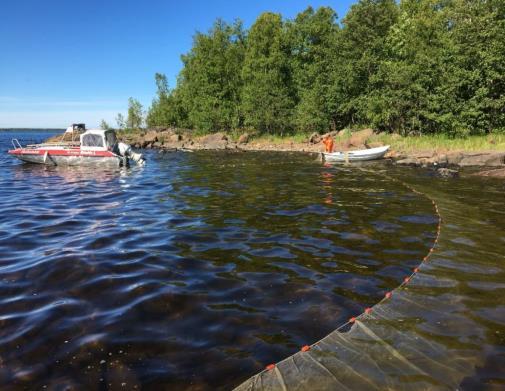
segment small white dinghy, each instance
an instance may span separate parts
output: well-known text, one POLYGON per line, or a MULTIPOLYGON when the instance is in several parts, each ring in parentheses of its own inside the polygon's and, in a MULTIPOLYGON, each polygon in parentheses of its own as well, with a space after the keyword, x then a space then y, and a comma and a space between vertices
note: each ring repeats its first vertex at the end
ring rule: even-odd
POLYGON ((327 153, 322 154, 325 161, 347 162, 358 161, 365 161, 379 159, 383 157, 386 153, 390 147, 390 145, 386 146, 368 149, 364 150, 346 151, 327 153))

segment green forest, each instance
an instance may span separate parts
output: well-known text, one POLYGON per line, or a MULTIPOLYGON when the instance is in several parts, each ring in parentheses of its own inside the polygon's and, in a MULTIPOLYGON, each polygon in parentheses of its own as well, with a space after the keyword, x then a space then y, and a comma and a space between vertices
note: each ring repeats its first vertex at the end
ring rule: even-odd
MULTIPOLYGON (((146 113, 145 122, 148 127, 174 127, 191 129, 199 133, 245 130, 263 134, 287 135, 297 133, 319 132, 368 126, 376 130, 408 135, 441 134, 459 137, 505 131, 505 0, 359 0, 342 19, 329 7, 314 9, 309 7, 291 20, 284 19, 280 14, 262 13, 247 31, 239 20, 230 24, 218 19, 209 32, 195 34, 191 50, 182 56, 183 67, 173 88, 168 87, 166 75, 156 74, 157 95, 146 113)), ((142 109, 136 100, 130 99, 128 120, 121 119, 123 127, 140 126, 142 109)))

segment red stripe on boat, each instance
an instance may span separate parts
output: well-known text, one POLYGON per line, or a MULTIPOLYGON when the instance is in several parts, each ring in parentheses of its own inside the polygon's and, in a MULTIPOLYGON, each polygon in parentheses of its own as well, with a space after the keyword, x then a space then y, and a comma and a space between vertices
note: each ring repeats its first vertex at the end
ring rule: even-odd
POLYGON ((93 157, 115 157, 115 154, 109 151, 83 151, 78 148, 70 149, 26 149, 25 148, 21 149, 9 150, 8 153, 14 155, 43 155, 47 152, 49 156, 70 156, 93 157))

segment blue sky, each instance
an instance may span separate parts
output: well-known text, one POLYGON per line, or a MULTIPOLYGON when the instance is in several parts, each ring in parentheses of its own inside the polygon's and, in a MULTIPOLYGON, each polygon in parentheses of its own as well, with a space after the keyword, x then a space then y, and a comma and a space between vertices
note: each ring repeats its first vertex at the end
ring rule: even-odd
POLYGON ((248 28, 260 13, 266 11, 280 12, 285 18, 292 18, 307 7, 331 6, 341 19, 355 0, 340 1, 264 0, 244 2, 227 0, 207 1, 188 0, 184 1, 166 0, 141 1, 125 0, 88 0, 82 1, 60 0, 3 0, 0 21, 0 127, 64 127, 73 122, 85 122, 88 126, 97 126, 102 118, 113 124, 117 112, 126 113, 127 97, 134 96, 147 108, 155 93, 154 72, 165 72, 172 87, 181 68, 180 56, 190 49, 195 31, 207 32, 217 17, 230 22, 239 17, 248 28))

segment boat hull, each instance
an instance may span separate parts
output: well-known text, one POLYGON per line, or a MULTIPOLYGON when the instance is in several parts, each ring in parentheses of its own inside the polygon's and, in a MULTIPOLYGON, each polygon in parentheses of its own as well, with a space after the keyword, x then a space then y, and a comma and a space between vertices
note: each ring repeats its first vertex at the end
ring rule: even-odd
POLYGON ((27 163, 42 164, 52 166, 78 166, 82 165, 91 166, 101 166, 118 167, 123 165, 123 159, 113 154, 91 154, 87 155, 79 154, 60 154, 53 151, 39 151, 27 152, 19 149, 15 150, 9 151, 10 154, 22 161, 27 163))
POLYGON ((380 147, 365 150, 349 151, 343 152, 323 153, 323 157, 325 161, 343 162, 366 161, 380 159, 385 155, 389 148, 389 146, 380 147))

